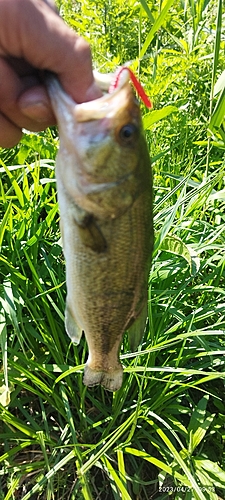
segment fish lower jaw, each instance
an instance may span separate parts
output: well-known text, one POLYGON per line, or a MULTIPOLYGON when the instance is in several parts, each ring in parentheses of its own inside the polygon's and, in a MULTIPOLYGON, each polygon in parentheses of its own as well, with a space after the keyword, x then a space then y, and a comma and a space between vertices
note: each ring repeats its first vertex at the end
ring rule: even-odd
POLYGON ((87 363, 85 366, 83 382, 85 386, 92 387, 98 385, 102 385, 106 389, 113 392, 119 390, 122 384, 123 376, 123 370, 121 365, 118 365, 115 370, 106 371, 102 370, 92 369, 87 363))

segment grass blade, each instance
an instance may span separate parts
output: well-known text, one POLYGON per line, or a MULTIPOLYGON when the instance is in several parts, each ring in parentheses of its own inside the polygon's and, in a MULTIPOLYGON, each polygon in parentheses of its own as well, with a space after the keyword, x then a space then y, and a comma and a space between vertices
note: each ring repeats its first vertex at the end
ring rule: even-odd
POLYGON ((142 58, 145 54, 149 46, 152 41, 155 34, 159 29, 163 23, 166 17, 168 11, 172 5, 174 1, 175 0, 167 0, 164 4, 163 8, 158 17, 155 21, 146 39, 140 52, 140 58, 142 58))

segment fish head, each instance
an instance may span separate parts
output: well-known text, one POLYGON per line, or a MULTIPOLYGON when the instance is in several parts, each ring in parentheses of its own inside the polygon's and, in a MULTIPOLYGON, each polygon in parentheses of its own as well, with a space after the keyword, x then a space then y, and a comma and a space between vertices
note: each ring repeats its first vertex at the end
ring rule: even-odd
POLYGON ((129 83, 129 74, 125 75, 117 89, 113 92, 93 101, 80 104, 76 104, 62 89, 57 82, 52 100, 59 127, 60 141, 60 148, 57 161, 57 172, 69 196, 83 209, 99 217, 117 217, 129 208, 143 189, 145 178, 146 168, 143 164, 143 159, 149 157, 144 135, 139 104, 129 83))

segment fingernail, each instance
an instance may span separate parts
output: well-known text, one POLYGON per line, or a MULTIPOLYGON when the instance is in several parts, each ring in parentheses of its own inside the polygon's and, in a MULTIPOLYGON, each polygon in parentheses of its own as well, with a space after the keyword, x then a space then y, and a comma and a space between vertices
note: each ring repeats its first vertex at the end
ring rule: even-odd
POLYGON ((38 102, 31 102, 23 103, 20 106, 22 112, 25 116, 30 118, 38 122, 48 121, 50 116, 51 117, 52 117, 52 113, 49 107, 46 102, 40 101, 36 101, 38 102))
POLYGON ((19 99, 18 104, 22 113, 27 117, 38 122, 42 122, 49 121, 53 116, 51 107, 47 92, 45 88, 41 86, 35 86, 28 89, 21 95, 19 99))

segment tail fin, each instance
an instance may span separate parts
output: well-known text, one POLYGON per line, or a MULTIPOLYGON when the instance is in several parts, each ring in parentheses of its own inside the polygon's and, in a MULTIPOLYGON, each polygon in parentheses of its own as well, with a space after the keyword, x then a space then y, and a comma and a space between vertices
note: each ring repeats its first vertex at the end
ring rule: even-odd
POLYGON ((98 371, 91 368, 86 364, 84 373, 84 377, 83 382, 85 386, 92 387, 100 384, 106 389, 110 391, 116 391, 121 388, 123 377, 123 371, 122 366, 117 368, 116 370, 112 370, 107 372, 105 371, 98 371))

